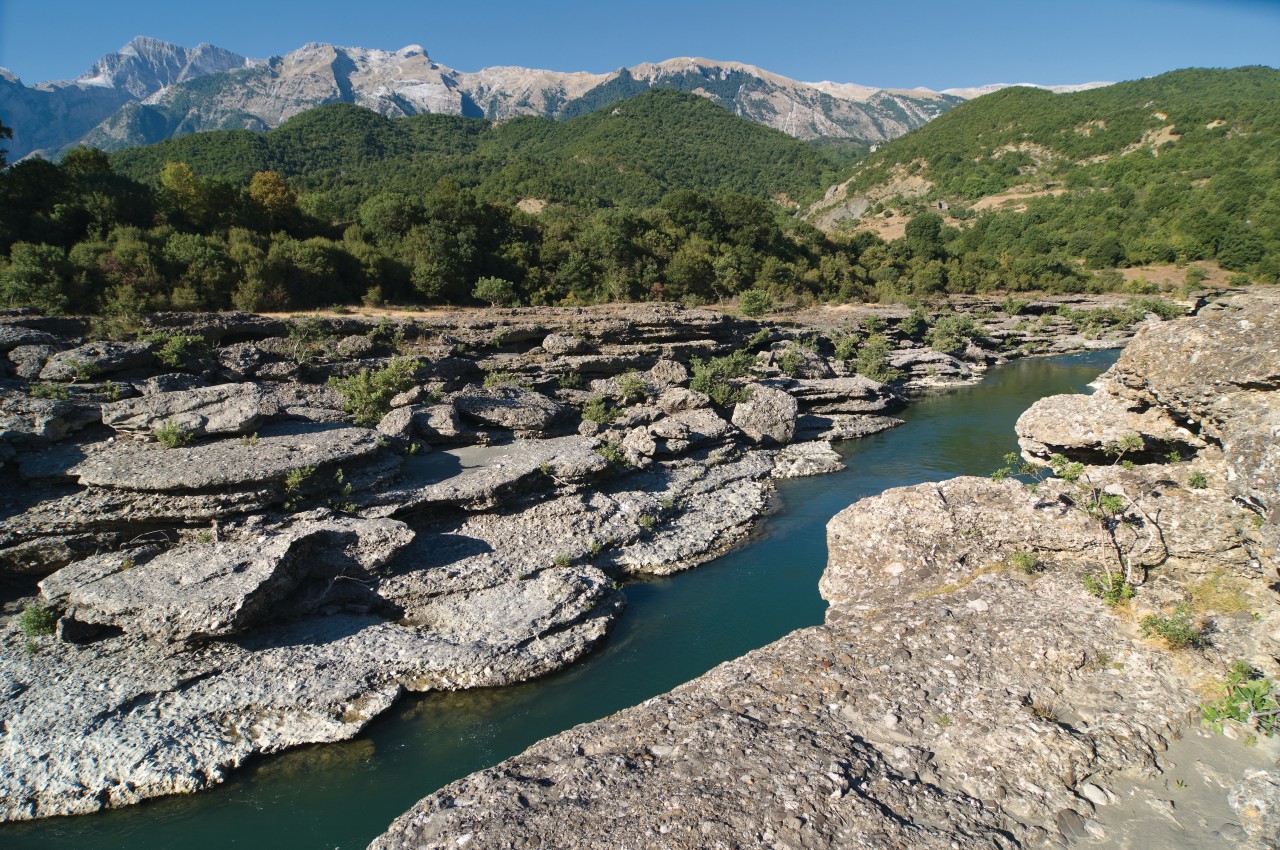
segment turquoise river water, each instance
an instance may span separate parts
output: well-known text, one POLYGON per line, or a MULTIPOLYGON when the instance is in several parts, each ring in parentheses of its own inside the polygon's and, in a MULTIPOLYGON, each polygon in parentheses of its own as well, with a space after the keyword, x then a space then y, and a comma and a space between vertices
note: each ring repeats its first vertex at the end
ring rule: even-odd
POLYGON ((571 669, 524 685, 483 691, 408 697, 377 721, 357 741, 311 747, 260 760, 233 775, 227 784, 197 795, 169 798, 97 815, 0 826, 0 848, 55 850, 226 850, 230 848, 321 850, 362 848, 416 801, 452 780, 512 756, 543 737, 643 701, 798 628, 821 623, 825 607, 816 586, 826 562, 825 525, 833 515, 857 499, 893 487, 969 474, 985 475, 998 466, 1004 453, 1017 447, 1012 423, 1037 397, 1081 390, 1115 359, 1117 352, 1093 352, 1016 363, 992 369, 982 384, 918 399, 901 415, 908 423, 892 431, 837 446, 849 467, 839 474, 781 482, 775 501, 777 510, 763 520, 746 544, 700 568, 670 578, 627 585, 628 608, 602 648, 571 669))

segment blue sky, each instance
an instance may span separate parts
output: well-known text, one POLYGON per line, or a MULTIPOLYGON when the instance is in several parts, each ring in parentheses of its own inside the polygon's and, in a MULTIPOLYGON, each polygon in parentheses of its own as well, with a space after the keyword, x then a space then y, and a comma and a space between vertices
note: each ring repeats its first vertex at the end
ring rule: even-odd
POLYGON ((206 41, 254 58, 283 54, 311 40, 391 50, 417 42, 440 64, 468 71, 495 64, 601 72, 636 63, 686 55, 747 62, 804 81, 830 80, 884 86, 944 88, 998 82, 1070 83, 1130 79, 1188 66, 1280 65, 1280 0, 1018 0, 897 0, 822 2, 817 0, 586 2, 582 0, 479 0, 442 2, 398 0, 216 0, 40 0, 0 0, 0 62, 28 82, 78 77, 100 55, 117 49, 135 35, 148 35, 188 46, 206 41))

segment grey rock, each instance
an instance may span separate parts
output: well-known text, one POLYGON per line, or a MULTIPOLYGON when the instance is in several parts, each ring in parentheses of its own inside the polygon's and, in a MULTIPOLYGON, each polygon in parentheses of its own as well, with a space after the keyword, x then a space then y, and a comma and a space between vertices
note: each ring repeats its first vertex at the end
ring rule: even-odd
POLYGON ((567 412, 563 406, 538 393, 509 386, 490 389, 468 388, 453 398, 453 404, 461 415, 483 426, 511 429, 519 436, 540 436, 546 433, 558 419, 562 418, 567 412))
POLYGON ((558 333, 552 333, 543 338, 541 346, 548 354, 555 356, 587 354, 590 350, 590 345, 584 340, 576 336, 558 333))
POLYGON ((704 393, 681 387, 670 387, 662 392, 657 398, 656 403, 659 408, 666 413, 671 414, 683 411, 709 407, 711 402, 710 398, 704 393))
POLYGON ((881 413, 896 406, 896 399, 882 384, 860 375, 848 377, 825 379, 805 379, 792 382, 770 381, 770 385, 783 389, 795 396, 802 410, 808 413, 824 415, 843 413, 881 413))
POLYGON ((821 416, 813 414, 805 414, 798 417, 796 427, 795 439, 800 441, 821 440, 833 441, 855 439, 889 430, 904 424, 903 420, 885 416, 848 414, 835 414, 828 416, 821 416))
POLYGON ((57 353, 50 357, 40 372, 41 380, 67 381, 88 376, 93 377, 149 367, 156 363, 151 343, 143 342, 124 343, 100 341, 57 353))
POLYGON ((1245 835, 1260 846, 1274 845, 1280 837, 1280 774, 1274 771, 1260 770, 1250 770, 1245 773, 1243 780, 1229 791, 1227 796, 1228 802, 1235 812, 1245 835))
POLYGON ((24 393, 0 390, 0 443, 8 443, 20 446, 44 446, 64 439, 100 418, 99 405, 66 400, 31 397, 24 393))
POLYGON ((1082 452, 1088 452, 1103 460, 1104 447, 1135 433, 1143 440, 1145 451, 1162 455, 1176 447, 1187 452, 1203 446, 1204 442, 1184 427, 1177 425, 1164 411, 1154 408, 1143 409, 1136 404, 1103 393, 1095 395, 1059 395, 1040 399, 1019 417, 1015 427, 1024 456, 1043 462, 1056 452, 1076 457, 1082 452))
POLYGON ((732 416, 732 423, 754 442, 764 445, 785 445, 794 438, 798 405, 794 397, 783 391, 757 384, 749 386, 750 394, 746 400, 738 403, 735 407, 732 416))
POLYGON ((781 479, 812 476, 837 472, 845 468, 845 464, 838 453, 830 446, 829 442, 819 440, 810 442, 792 444, 783 447, 775 456, 772 477, 781 479))
POLYGON ((36 379, 50 358, 61 349, 57 346, 45 344, 37 345, 23 345, 15 347, 8 352, 8 360, 14 365, 14 372, 17 376, 31 380, 36 379))
POLYGON ((149 377, 141 381, 133 382, 133 388, 142 396, 152 395, 190 390, 208 385, 202 376, 185 373, 167 373, 149 377))
POLYGON ((648 382, 657 387, 671 388, 686 385, 690 378, 690 374, 685 365, 676 360, 666 359, 661 359, 650 368, 647 373, 648 382))
POLYGON ((118 431, 135 432, 153 432, 160 426, 171 424, 194 436, 229 435, 251 433, 266 419, 280 413, 278 404, 273 395, 251 383, 220 385, 173 392, 164 392, 102 405, 102 422, 118 431))
POLYGON ((331 580, 342 575, 361 576, 385 562, 412 539, 413 533, 403 524, 390 520, 340 519, 324 522, 298 524, 278 534, 240 542, 187 544, 138 564, 117 556, 113 572, 97 558, 89 568, 77 564, 69 567, 78 583, 59 573, 46 580, 65 601, 68 617, 82 623, 113 626, 156 640, 168 642, 206 639, 239 633, 279 614, 279 605, 307 579, 331 580))
POLYGON ((120 442, 87 459, 72 470, 83 485, 116 489, 160 492, 210 489, 280 481, 292 470, 335 466, 369 459, 379 451, 374 431, 352 426, 303 423, 284 423, 262 429, 254 441, 221 440, 199 445, 165 448, 158 445, 120 442))
POLYGON ((368 357, 375 350, 375 343, 368 336, 361 334, 347 336, 339 340, 334 347, 337 354, 343 357, 352 358, 368 357))
POLYGON ((17 348, 30 346, 55 347, 65 344, 63 340, 57 336, 46 331, 0 322, 0 353, 10 352, 17 348))

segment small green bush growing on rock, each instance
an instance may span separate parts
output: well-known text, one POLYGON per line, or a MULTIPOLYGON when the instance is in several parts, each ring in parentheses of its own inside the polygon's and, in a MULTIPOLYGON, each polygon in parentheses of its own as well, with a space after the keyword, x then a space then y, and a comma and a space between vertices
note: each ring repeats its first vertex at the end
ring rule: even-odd
POLYGON ((692 362, 692 378, 689 386, 694 390, 708 395, 717 406, 726 407, 745 400, 749 394, 748 388, 735 386, 731 381, 747 375, 755 359, 748 353, 739 351, 726 356, 703 360, 695 357, 692 362))
POLYGON ((858 350, 856 362, 856 372, 872 380, 884 383, 900 379, 903 375, 902 371, 890 366, 887 359, 893 348, 888 339, 882 334, 870 335, 858 350))
POLYGON ((1026 575, 1033 575, 1043 570, 1035 555, 1029 552, 1018 552, 1012 554, 1007 558, 1007 562, 1010 567, 1026 575))
POLYGON ((1207 637, 1207 628, 1194 622, 1183 609, 1179 608, 1173 615, 1147 615, 1142 618, 1139 624, 1142 637, 1159 637, 1164 639, 1170 647, 1177 649, 1198 648, 1205 645, 1207 637))
POLYGON ((185 444, 191 439, 192 434, 172 419, 167 420, 154 428, 154 435, 159 443, 167 448, 175 448, 185 444))
POLYGON ((922 309, 916 307, 909 316, 899 321, 897 325, 898 331, 909 338, 915 340, 922 339, 931 326, 928 314, 922 309))
POLYGON ((618 390, 621 401, 625 406, 642 401, 649 397, 649 389, 641 377, 634 371, 621 377, 618 382, 618 390))
POLYGON ((609 442, 603 444, 594 450, 613 466, 625 468, 629 465, 620 444, 613 442, 609 442))
POLYGON ((937 352, 950 353, 965 346, 970 341, 981 335, 981 331, 970 317, 956 314, 941 316, 926 335, 929 346, 937 352))
POLYGON ((1226 680, 1222 697, 1201 707, 1203 723, 1215 732, 1221 733, 1225 722, 1235 722, 1248 725, 1256 724, 1259 731, 1268 736, 1274 735, 1280 726, 1280 703, 1277 699, 1275 683, 1262 677, 1260 672, 1247 662, 1237 661, 1232 666, 1226 680))
POLYGON ((797 375, 801 368, 805 364, 806 359, 796 346, 790 345, 781 352, 777 358, 776 362, 779 369, 785 374, 793 377, 797 375))
POLYGON ((18 618, 18 626, 27 637, 32 638, 52 634, 56 626, 57 616, 53 610, 37 602, 26 606, 18 618))
POLYGON ((325 353, 334 336, 325 323, 318 317, 306 317, 292 321, 288 335, 288 338, 292 345, 291 357, 295 362, 304 363, 325 353))
POLYGON ((67 400, 70 394, 67 385, 52 383, 33 383, 28 386, 28 396, 32 398, 37 398, 55 400, 67 400))
POLYGON ((391 399, 398 394, 409 389, 415 385, 416 362, 408 358, 395 358, 379 370, 363 370, 355 375, 345 378, 331 377, 328 383, 344 396, 344 409, 352 415, 356 424, 368 427, 375 425, 389 412, 391 399))
POLYGON ((203 337, 179 332, 166 332, 162 331, 145 335, 142 339, 159 344, 155 357, 165 366, 177 369, 183 368, 195 360, 208 354, 208 346, 203 337))
POLYGON ((856 357, 857 351, 862 339, 860 335, 855 333, 838 334, 833 340, 834 354, 837 359, 843 361, 847 361, 856 357))
POLYGON ((289 470, 284 479, 284 501, 283 505, 286 511, 294 512, 301 506, 303 498, 302 489, 305 483, 315 471, 315 466, 305 466, 289 470))
POLYGON ((1100 574, 1086 574, 1082 580, 1087 591, 1092 595, 1100 599, 1110 607, 1115 607, 1132 599, 1134 592, 1133 586, 1120 575, 1107 572, 1100 574))
POLYGON ((601 425, 607 424, 617 418, 618 412, 603 396, 593 396, 583 405, 582 414, 583 418, 601 425))
POLYGON ((1197 470, 1189 473, 1187 481, 1188 486, 1192 489, 1203 489, 1207 488, 1207 479, 1203 473, 1197 470))

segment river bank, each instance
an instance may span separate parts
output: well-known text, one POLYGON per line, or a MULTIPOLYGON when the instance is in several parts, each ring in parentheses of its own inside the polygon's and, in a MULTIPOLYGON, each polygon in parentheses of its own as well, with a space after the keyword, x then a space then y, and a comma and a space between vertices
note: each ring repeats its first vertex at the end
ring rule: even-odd
MULTIPOLYGON (((833 454, 814 445, 782 467, 775 457, 803 426, 832 438, 879 431, 897 400, 894 388, 848 375, 831 338, 800 328, 781 331, 718 316, 632 308, 624 315, 571 310, 572 316, 486 316, 438 330, 379 328, 358 336, 332 327, 319 337, 255 317, 159 319, 157 326, 201 335, 208 347, 175 372, 159 361, 175 334, 134 343, 73 345, 66 325, 22 319, 9 324, 8 468, 25 484, 6 504, 4 561, 19 590, 6 607, 11 616, 33 603, 20 582, 42 577, 42 602, 60 616, 57 636, 22 635, 15 621, 5 630, 2 678, 12 719, 6 726, 3 804, 9 819, 86 811, 209 786, 255 754, 354 736, 406 690, 431 690, 508 684, 562 668, 596 646, 621 613, 620 578, 700 564, 742 537, 766 504, 774 471, 831 470, 833 454), (383 367, 396 356, 415 359, 414 392, 401 395, 376 430, 347 425, 338 395, 322 381, 383 367), (777 403, 747 417, 686 387, 691 359, 739 352, 755 339, 750 375, 728 382, 777 403), (505 462, 441 472, 419 456, 430 445, 511 443, 505 462), (191 443, 168 449, 146 438, 179 421, 191 443), (599 397, 614 416, 603 423, 582 417, 584 405, 599 397), (590 390, 559 385, 570 374, 590 382, 590 390), (641 383, 640 398, 631 399, 622 378, 641 383), (163 532, 164 545, 137 545, 155 532, 163 532), (30 394, 30 386, 52 387, 53 398, 30 394), (416 332, 407 352, 388 353, 416 332)), ((890 360, 921 384, 972 379, 974 363, 920 346, 904 334, 890 360)), ((1013 330, 1014 316, 996 317, 988 339, 1066 338, 1080 329, 1051 320, 1013 330)), ((1001 356, 968 340, 960 354, 984 364, 1001 356)))

